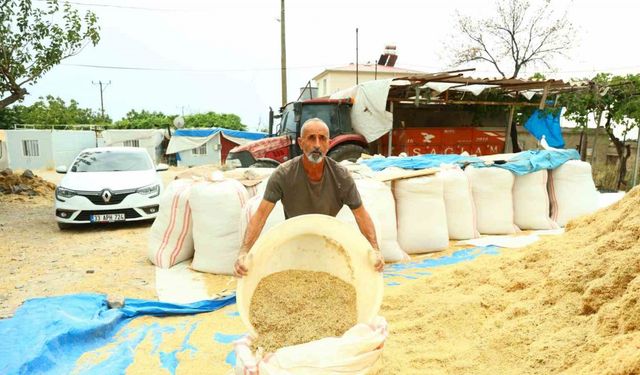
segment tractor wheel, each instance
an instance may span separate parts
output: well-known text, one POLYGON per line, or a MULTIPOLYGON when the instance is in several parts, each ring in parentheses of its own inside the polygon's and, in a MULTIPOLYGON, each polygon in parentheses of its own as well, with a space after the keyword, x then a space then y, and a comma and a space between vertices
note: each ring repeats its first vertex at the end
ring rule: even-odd
POLYGON ((329 150, 328 156, 335 160, 335 161, 340 162, 344 160, 348 160, 352 162, 356 162, 360 158, 361 154, 368 154, 368 152, 361 146, 354 144, 344 144, 336 147, 330 151, 329 150))
POLYGON ((257 159, 255 163, 251 165, 251 167, 256 168, 276 168, 280 165, 277 161, 270 159, 257 159))

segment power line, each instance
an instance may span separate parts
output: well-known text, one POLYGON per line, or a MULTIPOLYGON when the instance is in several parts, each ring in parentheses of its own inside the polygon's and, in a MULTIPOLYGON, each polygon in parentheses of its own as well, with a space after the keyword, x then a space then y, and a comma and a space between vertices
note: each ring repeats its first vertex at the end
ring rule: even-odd
MULTIPOLYGON (((150 71, 175 72, 211 73, 230 72, 242 72, 263 71, 280 70, 280 67, 276 68, 266 67, 268 68, 242 68, 234 69, 236 68, 224 69, 199 69, 177 68, 151 67, 114 66, 110 65, 82 64, 70 64, 64 63, 60 65, 67 66, 104 69, 121 70, 150 71)), ((325 65, 312 65, 314 66, 309 66, 287 67, 287 69, 298 69, 321 68, 327 67, 325 65)))

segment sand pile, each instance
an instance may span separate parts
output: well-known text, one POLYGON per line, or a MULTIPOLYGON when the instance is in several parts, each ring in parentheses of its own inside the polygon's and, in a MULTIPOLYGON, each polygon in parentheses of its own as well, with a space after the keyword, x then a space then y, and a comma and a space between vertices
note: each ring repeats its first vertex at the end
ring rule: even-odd
POLYGON ((272 352, 282 347, 304 343, 331 336, 340 336, 357 323, 356 300, 356 292, 353 286, 330 274, 323 272, 288 270, 269 275, 260 281, 252 297, 250 307, 250 320, 259 335, 253 347, 262 347, 267 352, 272 352))
POLYGON ((51 196, 56 188, 56 185, 41 178, 41 177, 34 175, 31 170, 26 170, 21 173, 15 173, 10 169, 6 169, 1 171, 0 172, 0 195, 5 194, 15 194, 31 196, 51 196))
POLYGON ((570 223, 563 236, 550 236, 527 248, 519 250, 504 250, 500 257, 487 256, 475 262, 450 268, 433 276, 387 290, 381 313, 390 323, 391 333, 385 349, 385 373, 476 374, 547 374, 563 372, 569 374, 640 374, 640 188, 635 188, 621 201, 608 208, 570 223))

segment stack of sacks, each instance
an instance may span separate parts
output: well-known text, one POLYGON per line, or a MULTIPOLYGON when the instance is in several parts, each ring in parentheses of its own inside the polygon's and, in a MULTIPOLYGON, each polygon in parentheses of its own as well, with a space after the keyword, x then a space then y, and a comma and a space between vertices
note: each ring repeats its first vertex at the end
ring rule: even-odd
POLYGON ((559 225, 564 227, 568 221, 579 216, 588 214, 597 210, 598 193, 593 180, 591 167, 589 163, 577 160, 570 160, 561 166, 551 171, 549 181, 549 196, 551 203, 551 218, 559 225))
MULTIPOLYGON (((234 169, 224 172, 224 177, 230 179, 240 180, 245 182, 252 181, 267 180, 271 174, 275 171, 275 168, 238 168, 234 169)), ((258 183, 253 183, 253 184, 245 185, 250 197, 254 197, 257 193, 257 189, 258 183)))
MULTIPOLYGON (((395 201, 389 184, 384 183, 373 179, 354 175, 355 182, 365 208, 371 217, 375 227, 378 244, 386 262, 395 262, 409 259, 408 255, 402 250, 398 242, 397 224, 396 217, 395 201)), ((341 220, 358 226, 349 207, 344 206, 336 217, 341 220)))
POLYGON ((440 168, 439 176, 443 179, 445 206, 449 238, 455 240, 464 240, 478 238, 479 234, 476 225, 476 214, 471 185, 464 171, 458 165, 448 165, 442 164, 440 168))
POLYGON ((476 168, 469 166, 464 170, 472 187, 473 197, 476 209, 476 220, 478 231, 482 234, 490 234, 494 235, 507 234, 515 234, 518 230, 514 222, 513 196, 512 191, 514 183, 514 176, 510 171, 503 169, 491 167, 485 168, 476 168))
POLYGON ((550 218, 550 212, 549 197, 547 188, 548 172, 546 169, 520 176, 515 176, 513 191, 514 217, 515 223, 520 229, 527 230, 543 230, 556 229, 560 226, 550 218))
POLYGON ((158 215, 150 229, 147 254, 150 261, 155 265, 162 268, 168 268, 178 263, 193 257, 193 242, 191 209, 189 201, 193 179, 179 179, 171 182, 162 193, 158 215))
POLYGON ((193 235, 195 251, 192 268, 199 271, 221 274, 233 274, 234 270, 233 266, 242 242, 240 230, 240 221, 244 207, 249 199, 248 193, 244 186, 237 180, 209 181, 195 183, 191 191, 190 204, 192 209, 193 225, 193 235))
POLYGON ((410 254, 430 252, 442 250, 447 248, 449 239, 444 194, 444 184, 441 176, 431 176, 403 179, 394 181, 393 191, 396 201, 398 229, 398 241, 402 250, 410 254))

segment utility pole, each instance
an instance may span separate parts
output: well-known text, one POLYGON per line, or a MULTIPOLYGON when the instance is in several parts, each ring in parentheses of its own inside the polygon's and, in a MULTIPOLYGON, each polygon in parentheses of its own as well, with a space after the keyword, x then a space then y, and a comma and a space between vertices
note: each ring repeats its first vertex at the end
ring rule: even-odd
POLYGON ((92 84, 97 85, 99 85, 100 92, 101 112, 101 116, 103 121, 105 120, 104 109, 103 93, 107 86, 111 84, 111 81, 104 83, 102 81, 98 81, 97 83, 92 81, 92 84))
POLYGON ((281 29, 281 82, 282 104, 283 108, 287 103, 287 89, 286 66, 286 53, 285 30, 285 0, 281 0, 281 15, 280 19, 281 29))

